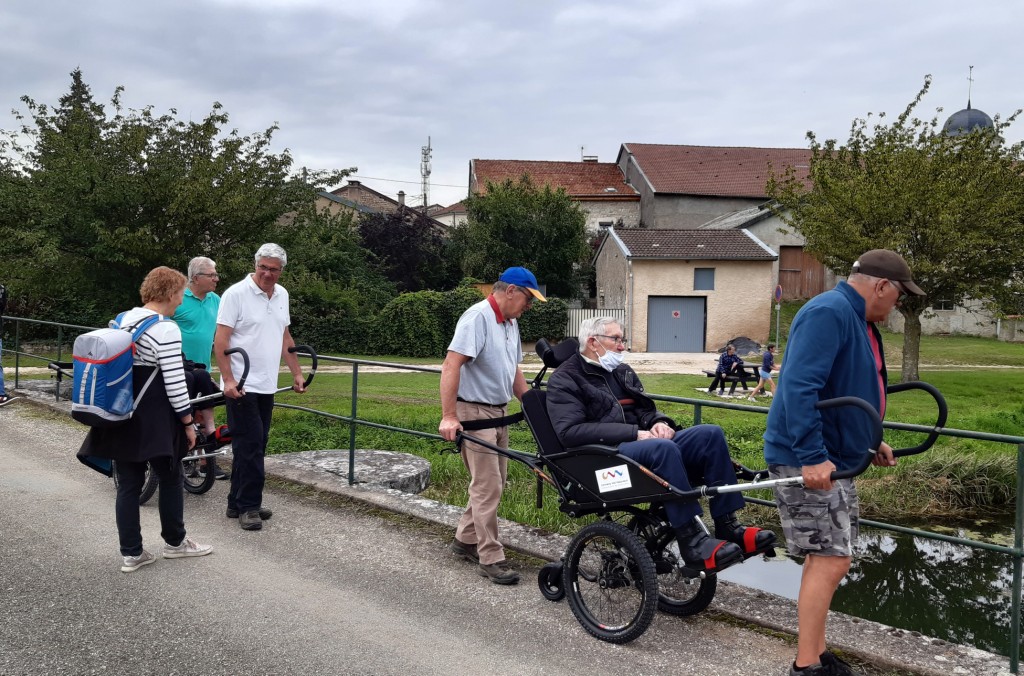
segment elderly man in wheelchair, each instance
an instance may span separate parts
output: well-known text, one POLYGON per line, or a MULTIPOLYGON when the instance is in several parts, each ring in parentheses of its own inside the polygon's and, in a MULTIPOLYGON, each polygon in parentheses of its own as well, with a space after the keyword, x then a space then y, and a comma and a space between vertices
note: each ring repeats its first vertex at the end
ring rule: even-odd
MULTIPOLYGON (((636 461, 678 489, 689 491, 692 484, 711 486, 733 485, 738 481, 722 429, 713 425, 699 425, 681 430, 669 417, 658 411, 632 368, 621 361, 627 344, 621 325, 612 317, 597 317, 583 321, 579 333, 579 351, 560 365, 548 381, 546 401, 547 412, 556 435, 566 448, 595 444, 618 447, 618 452, 636 461)), ((776 536, 770 531, 741 525, 735 513, 744 506, 744 500, 737 492, 718 494, 709 501, 714 524, 714 538, 708 534, 700 522, 701 507, 696 500, 668 500, 664 504, 669 523, 675 531, 681 555, 687 567, 710 574, 718 572, 750 555, 772 550, 776 536)))

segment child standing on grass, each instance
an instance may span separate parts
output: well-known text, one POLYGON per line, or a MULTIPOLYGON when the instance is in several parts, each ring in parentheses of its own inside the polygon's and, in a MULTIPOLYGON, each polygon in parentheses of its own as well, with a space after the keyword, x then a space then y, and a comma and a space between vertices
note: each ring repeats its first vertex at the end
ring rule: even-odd
POLYGON ((765 351, 762 356, 762 364, 759 371, 759 380, 757 385, 751 394, 748 399, 754 402, 756 395, 761 391, 765 391, 771 398, 774 394, 775 386, 772 377, 772 371, 777 369, 774 362, 774 355, 776 347, 774 343, 768 343, 765 351))

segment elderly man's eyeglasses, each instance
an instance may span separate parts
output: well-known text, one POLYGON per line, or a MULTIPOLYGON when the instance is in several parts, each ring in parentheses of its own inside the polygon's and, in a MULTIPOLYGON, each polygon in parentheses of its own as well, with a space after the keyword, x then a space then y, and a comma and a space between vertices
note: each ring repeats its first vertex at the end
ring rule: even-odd
POLYGON ((599 334, 595 334, 595 337, 604 338, 611 340, 617 345, 625 345, 629 342, 625 336, 616 336, 599 334))
POLYGON ((262 272, 270 274, 279 274, 282 272, 282 268, 278 267, 272 267, 266 266, 262 264, 258 264, 257 267, 262 272))
POLYGON ((897 290, 899 294, 896 303, 902 303, 906 300, 909 294, 904 286, 899 282, 895 280, 888 280, 897 290))
POLYGON ((527 299, 527 305, 531 305, 535 298, 532 293, 528 290, 520 287, 515 287, 517 290, 525 295, 527 299))

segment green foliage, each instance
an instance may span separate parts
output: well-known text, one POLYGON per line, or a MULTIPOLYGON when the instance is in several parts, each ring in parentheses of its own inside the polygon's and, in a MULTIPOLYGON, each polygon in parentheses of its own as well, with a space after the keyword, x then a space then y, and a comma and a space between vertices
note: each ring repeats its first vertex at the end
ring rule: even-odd
POLYGON ((447 254, 447 242, 436 228, 432 220, 415 211, 403 208, 399 212, 366 214, 360 218, 358 229, 363 246, 374 255, 374 267, 402 292, 430 289, 440 290, 453 287, 458 277, 458 270, 453 257, 447 254))
POLYGON ((370 353, 399 355, 417 357, 443 357, 453 334, 457 321, 466 308, 482 299, 480 292, 471 287, 459 287, 449 292, 425 291, 402 294, 387 304, 378 316, 373 344, 368 347, 370 353))
MULTIPOLYGON (((227 279, 236 279, 252 268, 251 254, 276 231, 280 217, 314 201, 319 186, 337 182, 347 171, 305 172, 301 180, 291 176, 292 159, 289 153, 273 154, 269 149, 276 126, 245 137, 228 128, 228 116, 218 103, 199 121, 177 119, 175 110, 157 117, 150 108, 124 110, 119 87, 111 100, 112 115, 94 100, 79 70, 75 70, 69 92, 54 109, 23 96, 27 113, 16 113, 20 128, 0 132, 0 254, 7 264, 5 274, 15 288, 22 290, 25 309, 67 308, 76 324, 99 324, 138 301, 138 287, 146 272, 161 264, 184 270, 189 259, 200 254, 216 259, 227 279)), ((51 318, 65 318, 59 311, 42 315, 51 318)))
POLYGON ((568 303, 563 299, 547 296, 547 303, 535 302, 518 320, 521 338, 525 342, 534 342, 542 338, 558 341, 564 339, 568 321, 568 303))
POLYGON ((506 267, 525 266, 534 273, 550 294, 571 299, 580 297, 589 276, 591 251, 588 245, 585 230, 586 217, 579 205, 561 189, 554 191, 548 185, 539 190, 525 174, 518 182, 507 180, 499 185, 488 183, 485 194, 473 195, 467 199, 468 221, 451 229, 452 253, 459 259, 464 274, 494 281, 506 267))
MULTIPOLYGON (((832 269, 844 275, 860 254, 872 248, 888 248, 901 253, 910 265, 917 283, 933 298, 962 299, 967 298, 992 299, 998 307, 1015 308, 1024 289, 1024 250, 1016 244, 1024 238, 1024 180, 1020 169, 1024 154, 1024 143, 1005 145, 1000 134, 1019 116, 1019 109, 1003 122, 996 116, 994 128, 954 137, 943 134, 937 116, 926 122, 912 115, 930 86, 930 76, 914 100, 891 124, 878 123, 869 129, 867 119, 853 120, 849 139, 841 146, 834 139, 820 143, 812 131, 807 134, 812 152, 808 188, 791 167, 784 177, 770 179, 767 192, 778 202, 777 214, 806 238, 806 248, 832 269)), ((913 377, 917 370, 920 318, 929 301, 911 296, 899 309, 906 319, 904 377, 913 377)))

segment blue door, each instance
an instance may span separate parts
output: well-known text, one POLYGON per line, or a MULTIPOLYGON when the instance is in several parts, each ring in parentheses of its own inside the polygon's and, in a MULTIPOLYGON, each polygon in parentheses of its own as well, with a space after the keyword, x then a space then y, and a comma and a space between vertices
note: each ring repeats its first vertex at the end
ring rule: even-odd
POLYGON ((705 352, 706 318, 706 297, 663 297, 657 296, 648 298, 648 340, 647 351, 652 352, 705 352))

